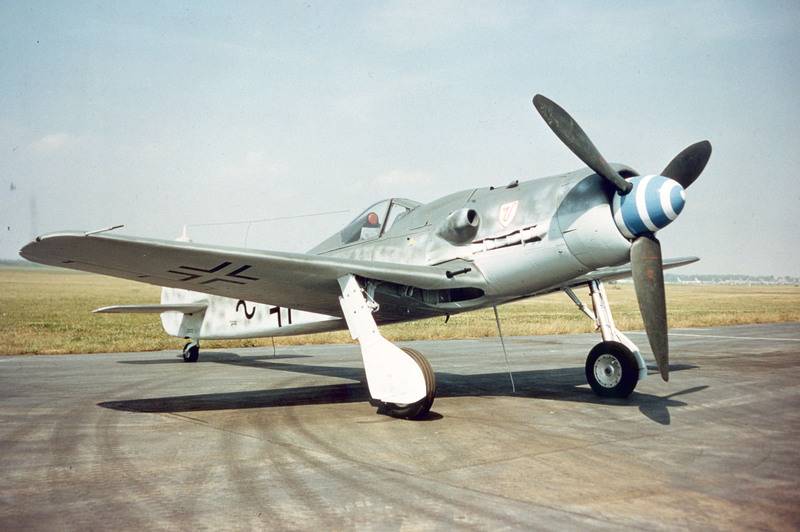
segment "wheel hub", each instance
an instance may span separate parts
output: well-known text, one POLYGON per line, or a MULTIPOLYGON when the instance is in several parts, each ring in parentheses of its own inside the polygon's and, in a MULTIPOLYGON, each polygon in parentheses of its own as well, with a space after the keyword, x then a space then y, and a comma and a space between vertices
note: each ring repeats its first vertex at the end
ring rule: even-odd
POLYGON ((604 354, 598 357, 594 365, 594 372, 597 382, 602 386, 606 388, 612 388, 620 382, 622 375, 622 368, 617 358, 609 354, 604 354))

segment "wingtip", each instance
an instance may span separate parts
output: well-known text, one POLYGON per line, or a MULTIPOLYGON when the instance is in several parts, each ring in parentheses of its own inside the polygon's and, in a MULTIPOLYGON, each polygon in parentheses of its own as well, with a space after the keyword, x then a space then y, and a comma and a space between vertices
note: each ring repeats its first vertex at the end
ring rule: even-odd
POLYGON ((62 257, 53 255, 51 248, 54 243, 58 245, 60 239, 64 238, 69 239, 77 237, 83 237, 83 232, 75 231, 60 231, 39 235, 22 247, 18 252, 19 256, 30 262, 55 266, 61 266, 63 262, 62 257), (54 257, 59 261, 57 262, 50 261, 54 257))
POLYGON ((32 247, 36 245, 40 241, 40 237, 36 237, 36 239, 30 242, 18 250, 18 255, 24 259, 31 261, 33 261, 32 256, 30 253, 32 247))
POLYGON ((23 258, 31 262, 38 262, 36 259, 36 255, 33 251, 41 244, 42 240, 48 235, 39 235, 19 249, 18 254, 23 258))

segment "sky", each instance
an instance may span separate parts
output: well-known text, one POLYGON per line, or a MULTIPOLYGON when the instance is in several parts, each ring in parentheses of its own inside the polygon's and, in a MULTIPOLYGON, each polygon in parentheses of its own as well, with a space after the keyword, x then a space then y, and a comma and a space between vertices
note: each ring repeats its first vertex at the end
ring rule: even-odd
POLYGON ((121 233, 160 238, 177 238, 184 223, 194 241, 303 252, 337 230, 372 202, 395 195, 425 202, 458 190, 556 174, 584 166, 549 130, 531 105, 532 95, 542 92, 573 114, 608 160, 629 164, 642 173, 658 173, 685 146, 707 138, 715 149, 704 174, 688 191, 685 212, 659 235, 666 257, 697 255, 702 259, 683 272, 800 276, 800 244, 796 215, 800 202, 800 2, 641 2, 460 2, 443 0, 420 2, 0 2, 0 259, 12 259, 34 235, 66 229, 92 230, 125 223, 121 233), (279 218, 333 211, 345 212, 256 223, 206 226, 196 224, 279 218))

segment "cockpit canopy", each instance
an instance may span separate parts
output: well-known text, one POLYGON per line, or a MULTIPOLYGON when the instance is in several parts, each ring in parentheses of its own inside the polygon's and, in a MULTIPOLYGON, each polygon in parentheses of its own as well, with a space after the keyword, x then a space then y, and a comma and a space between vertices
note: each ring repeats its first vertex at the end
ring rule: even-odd
POLYGON ((376 238, 389 231, 393 224, 420 204, 414 201, 405 199, 386 199, 375 204, 366 209, 348 224, 340 233, 342 246, 360 241, 376 238))
POLYGON ((340 231, 329 238, 310 251, 320 253, 359 242, 378 238, 387 233, 395 223, 421 204, 412 200, 401 198, 391 198, 375 203, 363 211, 357 216, 340 231))

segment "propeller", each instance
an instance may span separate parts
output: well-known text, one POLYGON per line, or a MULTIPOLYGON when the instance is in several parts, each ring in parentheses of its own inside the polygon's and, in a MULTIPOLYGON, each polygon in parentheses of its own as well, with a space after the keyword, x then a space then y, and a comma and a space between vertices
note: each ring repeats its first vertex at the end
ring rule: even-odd
POLYGON ((533 99, 534 106, 551 129, 573 153, 595 172, 609 181, 623 194, 627 194, 633 186, 615 171, 600 153, 586 134, 573 118, 562 108, 557 104, 541 94, 536 94, 533 99))
POLYGON ((669 376, 669 363, 667 314, 663 276, 661 247, 659 241, 653 236, 642 236, 634 240, 631 249, 631 259, 632 275, 637 299, 649 342, 663 380, 668 382, 669 376))
POLYGON ((559 139, 592 170, 613 184, 618 192, 614 195, 612 206, 615 220, 621 232, 633 241, 630 253, 632 273, 638 304, 650 345, 663 381, 669 381, 668 329, 661 246, 653 234, 675 219, 684 207, 686 190, 703 171, 710 157, 712 149, 709 141, 701 141, 686 148, 673 158, 659 176, 637 176, 627 181, 608 163, 574 119, 561 106, 538 93, 533 99, 533 105, 559 139))
POLYGON ((710 142, 706 140, 693 144, 682 151, 673 159, 661 173, 662 176, 670 178, 676 181, 685 189, 691 185, 703 171, 710 157, 712 149, 710 142))

